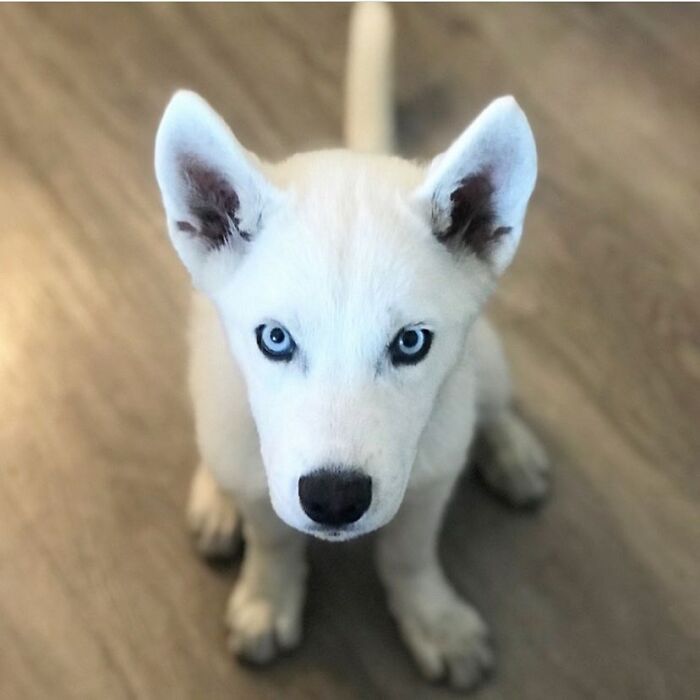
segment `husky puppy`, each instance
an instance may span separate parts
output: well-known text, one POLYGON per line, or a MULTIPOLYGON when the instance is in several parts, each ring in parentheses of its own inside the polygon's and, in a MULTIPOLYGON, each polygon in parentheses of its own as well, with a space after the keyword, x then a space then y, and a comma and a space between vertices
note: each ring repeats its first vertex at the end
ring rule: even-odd
POLYGON ((511 407, 507 371, 498 340, 479 312, 516 252, 537 169, 535 142, 525 115, 511 96, 492 102, 446 151, 425 167, 387 154, 391 143, 390 62, 393 27, 387 7, 362 4, 354 10, 350 39, 346 136, 348 149, 296 154, 281 164, 267 164, 243 148, 225 123, 202 98, 188 91, 177 92, 166 108, 156 137, 155 164, 171 241, 197 288, 192 307, 190 381, 201 460, 195 471, 188 508, 189 523, 203 555, 228 553, 241 532, 246 541, 244 561, 226 613, 232 651, 249 661, 264 663, 300 643, 307 571, 305 548, 306 534, 336 542, 377 530, 377 564, 397 626, 424 674, 463 689, 475 685, 493 662, 485 625, 476 611, 453 590, 437 557, 437 539, 448 500, 476 435, 482 451, 479 468, 486 483, 510 502, 526 506, 543 498, 548 484, 546 460, 541 445, 511 407))

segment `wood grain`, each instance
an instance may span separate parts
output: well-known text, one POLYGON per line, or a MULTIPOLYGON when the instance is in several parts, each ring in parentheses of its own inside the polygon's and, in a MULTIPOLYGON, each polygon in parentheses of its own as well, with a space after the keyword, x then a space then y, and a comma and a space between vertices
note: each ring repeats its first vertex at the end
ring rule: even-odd
MULTIPOLYGON (((194 558, 181 515, 195 452, 184 378, 187 280, 168 244, 152 169, 153 132, 169 95, 179 85, 200 91, 222 111, 244 144, 268 158, 339 142, 348 7, 340 5, 5 5, 0 8, 0 389, 0 698, 68 698, 449 698, 453 694, 423 683, 398 640, 371 565, 371 539, 339 546, 314 543, 305 643, 300 650, 264 672, 238 666, 225 654, 222 612, 237 566, 211 569, 194 558)), ((696 5, 416 5, 398 7, 398 113, 403 153, 424 158, 443 148, 492 97, 512 91, 529 114, 539 143, 541 173, 522 250, 491 308, 507 339, 523 409, 546 439, 556 464, 555 498, 541 514, 524 516, 504 510, 470 481, 460 485, 441 541, 444 560, 457 588, 476 603, 492 626, 499 652, 498 675, 478 696, 485 699, 696 698, 700 684, 700 230, 700 8, 696 5)))

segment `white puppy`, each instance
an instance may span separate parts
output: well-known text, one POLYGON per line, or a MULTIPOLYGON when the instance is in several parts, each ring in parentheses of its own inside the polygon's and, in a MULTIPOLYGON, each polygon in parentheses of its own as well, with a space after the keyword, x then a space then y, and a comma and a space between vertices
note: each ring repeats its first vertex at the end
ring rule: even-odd
POLYGON ((537 502, 547 490, 546 460, 537 441, 510 408, 507 373, 497 338, 478 313, 516 251, 536 174, 536 149, 527 119, 512 97, 497 99, 428 168, 384 154, 391 141, 389 83, 392 28, 388 9, 379 5, 360 5, 354 12, 349 63, 347 137, 349 149, 299 154, 278 165, 263 163, 241 146, 222 119, 196 94, 178 91, 166 109, 156 139, 156 168, 171 240, 200 293, 194 298, 191 339, 191 384, 201 462, 195 473, 189 505, 190 524, 205 555, 227 552, 242 529, 247 543, 242 570, 226 611, 232 649, 248 661, 265 662, 300 642, 306 574, 305 533, 329 540, 344 540, 380 528, 377 562, 392 612, 418 664, 429 678, 446 677, 455 687, 472 687, 492 663, 484 625, 476 611, 455 593, 439 565, 436 543, 446 505, 477 430, 483 452, 480 468, 485 481, 514 504, 537 502))

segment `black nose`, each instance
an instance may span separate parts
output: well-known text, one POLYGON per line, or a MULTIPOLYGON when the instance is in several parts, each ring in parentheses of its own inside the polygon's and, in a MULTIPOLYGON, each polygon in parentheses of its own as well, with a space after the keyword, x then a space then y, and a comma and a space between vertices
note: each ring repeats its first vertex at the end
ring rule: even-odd
POLYGON ((300 478, 298 488, 300 501, 303 509, 310 518, 319 524, 336 526, 349 524, 358 520, 368 510, 371 500, 372 483, 370 477, 358 470, 344 467, 321 468, 300 478))

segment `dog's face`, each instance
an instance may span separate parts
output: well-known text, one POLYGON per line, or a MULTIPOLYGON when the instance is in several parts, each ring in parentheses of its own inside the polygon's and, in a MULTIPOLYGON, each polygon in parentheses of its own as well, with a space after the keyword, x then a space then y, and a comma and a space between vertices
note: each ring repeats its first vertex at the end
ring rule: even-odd
POLYGON ((247 384, 260 439, 272 501, 278 514, 292 526, 328 537, 340 538, 371 530, 389 521, 400 504, 420 437, 443 378, 456 361, 463 342, 467 319, 473 317, 479 288, 471 288, 452 256, 433 236, 426 220, 411 206, 409 189, 388 178, 386 169, 375 175, 364 159, 345 153, 295 157, 280 175, 292 183, 285 198, 228 281, 212 293, 247 384))
POLYGON ((171 238, 196 285, 214 301, 248 388, 249 400, 258 430, 272 503, 278 515, 292 527, 329 539, 345 539, 380 527, 392 518, 401 504, 421 436, 428 422, 440 387, 462 356, 467 329, 515 251, 536 172, 534 143, 526 119, 513 100, 498 100, 426 171, 395 158, 358 156, 341 151, 299 155, 276 167, 264 168, 242 149, 225 125, 201 99, 189 93, 178 93, 166 111, 157 138, 156 168, 166 210, 171 238))

